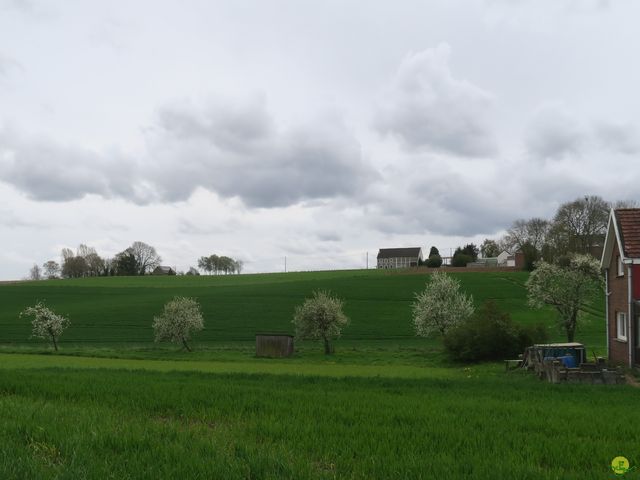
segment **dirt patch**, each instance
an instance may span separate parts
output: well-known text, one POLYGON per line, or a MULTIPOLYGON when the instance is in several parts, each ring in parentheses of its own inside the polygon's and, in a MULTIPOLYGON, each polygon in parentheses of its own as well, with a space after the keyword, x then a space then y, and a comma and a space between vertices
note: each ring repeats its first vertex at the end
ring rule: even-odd
POLYGON ((474 268, 458 267, 442 267, 438 268, 418 267, 412 267, 414 268, 402 269, 385 269, 385 274, 390 275, 426 275, 434 272, 459 273, 468 273, 472 272, 475 273, 479 272, 486 273, 499 273, 520 271, 522 270, 514 267, 478 267, 474 268))
POLYGON ((632 386, 636 388, 640 388, 640 382, 637 377, 630 373, 627 373, 625 376, 627 384, 632 386))

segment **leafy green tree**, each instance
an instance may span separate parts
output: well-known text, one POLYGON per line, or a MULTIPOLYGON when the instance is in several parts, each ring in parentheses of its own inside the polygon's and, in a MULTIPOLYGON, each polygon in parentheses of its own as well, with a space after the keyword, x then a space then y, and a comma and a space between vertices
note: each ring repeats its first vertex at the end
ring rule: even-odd
POLYGON ((314 291, 311 298, 306 299, 303 304, 296 307, 292 323, 295 325, 295 334, 296 338, 303 339, 322 340, 325 354, 331 354, 333 350, 331 344, 331 340, 340 336, 343 328, 348 325, 349 321, 348 317, 343 313, 343 301, 325 291, 314 291))
POLYGON ((440 255, 439 252, 439 250, 434 246, 433 245, 430 249, 429 254, 428 256, 430 257, 434 255, 440 255))
POLYGON ((432 268, 438 268, 442 266, 443 261, 440 255, 438 254, 434 254, 429 256, 428 260, 426 262, 427 267, 432 268))
POLYGON ((488 258, 497 257, 501 253, 500 248, 498 244, 495 240, 489 239, 485 239, 480 247, 480 251, 483 258, 488 258))
POLYGON ((465 254, 460 251, 455 253, 451 260, 451 266, 454 267, 466 267, 467 264, 473 262, 473 258, 469 255, 465 254))
POLYGON ((192 332, 201 331, 204 327, 204 320, 198 303, 195 299, 184 297, 176 296, 164 306, 163 312, 159 315, 154 317, 153 326, 156 342, 164 341, 168 341, 176 343, 181 343, 188 352, 192 351, 187 342, 190 340, 192 332))
POLYGON ((119 253, 115 256, 113 267, 117 276, 133 276, 137 275, 139 271, 137 262, 134 254, 129 248, 119 253))
POLYGON ((33 317, 32 324, 32 336, 38 338, 51 340, 56 352, 58 350, 57 340, 63 332, 69 326, 70 320, 62 316, 57 314, 52 310, 45 306, 44 302, 37 302, 34 306, 28 307, 20 313, 20 317, 26 316, 33 317))
POLYGON ((524 257, 524 266, 525 270, 530 271, 534 271, 536 263, 539 259, 539 255, 538 251, 535 246, 527 242, 521 246, 521 251, 524 257))
POLYGON ((417 335, 427 337, 435 332, 443 335, 451 328, 468 319, 474 313, 473 298, 460 291, 460 281, 444 273, 434 272, 421 293, 415 295, 415 301, 412 306, 413 314, 413 324, 417 335))
POLYGON ((581 311, 592 303, 598 294, 602 292, 603 284, 598 261, 589 255, 573 254, 564 266, 549 263, 542 261, 537 263, 536 269, 532 272, 526 283, 529 305, 535 308, 540 308, 545 305, 549 305, 555 308, 558 314, 559 325, 566 334, 568 343, 574 341, 575 333, 581 318, 581 311))
POLYGON ((465 245, 461 250, 462 253, 472 257, 473 261, 477 260, 478 254, 479 254, 479 250, 477 246, 472 243, 468 243, 470 244, 465 245))

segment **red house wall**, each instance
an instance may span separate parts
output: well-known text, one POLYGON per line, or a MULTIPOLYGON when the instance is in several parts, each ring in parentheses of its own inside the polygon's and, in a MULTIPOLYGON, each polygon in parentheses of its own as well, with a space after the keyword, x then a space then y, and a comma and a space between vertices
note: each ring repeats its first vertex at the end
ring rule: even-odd
POLYGON ((640 300, 640 265, 632 265, 632 277, 633 297, 634 300, 640 300))
MULTIPOLYGON (((629 363, 629 350, 628 341, 617 340, 617 326, 616 318, 618 312, 624 312, 628 315, 629 306, 628 299, 628 266, 625 265, 625 275, 620 277, 617 274, 617 260, 619 253, 617 242, 614 246, 610 264, 608 268, 608 290, 611 294, 607 297, 608 305, 608 332, 609 354, 609 360, 613 362, 628 365, 629 363)), ((626 338, 631 339, 630 334, 626 338)), ((635 281, 636 285, 640 283, 635 281)))

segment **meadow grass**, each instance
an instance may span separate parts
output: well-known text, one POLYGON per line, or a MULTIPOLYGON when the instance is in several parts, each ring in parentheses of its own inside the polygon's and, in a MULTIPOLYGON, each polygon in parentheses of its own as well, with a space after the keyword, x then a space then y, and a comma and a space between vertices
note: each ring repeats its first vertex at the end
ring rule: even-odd
POLYGON ((128 478, 313 479, 354 478, 592 479, 611 478, 609 465, 614 456, 625 455, 634 464, 640 460, 638 428, 637 391, 628 386, 611 387, 576 385, 551 386, 525 374, 505 373, 494 365, 456 369, 425 369, 421 377, 403 378, 302 374, 162 372, 149 369, 131 371, 108 368, 47 367, 0 368, 0 478, 128 478))
MULTIPOLYGON (((423 288, 426 276, 407 272, 349 271, 242 276, 109 278, 19 283, 0 287, 0 478, 121 479, 133 478, 296 479, 376 478, 579 479, 613 478, 608 467, 615 456, 625 455, 635 466, 640 459, 638 390, 630 386, 550 385, 520 372, 506 373, 502 364, 453 364, 443 353, 440 340, 415 338, 410 319, 413 294, 423 288), (337 343, 337 355, 324 356, 320 345, 298 341, 293 358, 262 359, 254 357, 253 334, 263 331, 290 331, 293 308, 315 289, 329 289, 343 298, 352 323, 337 343), (151 319, 174 295, 196 296, 203 306, 206 328, 195 341, 192 354, 172 345, 152 345, 151 319), (37 300, 43 300, 73 321, 57 354, 43 342, 28 341, 29 323, 17 314, 37 300)), ((455 275, 477 304, 492 298, 519 323, 545 322, 554 340, 562 340, 552 310, 531 310, 526 306, 525 272, 466 272, 455 275)), ((602 298, 588 308, 577 339, 602 354, 605 341, 602 298)), ((625 478, 640 478, 634 471, 625 478)))

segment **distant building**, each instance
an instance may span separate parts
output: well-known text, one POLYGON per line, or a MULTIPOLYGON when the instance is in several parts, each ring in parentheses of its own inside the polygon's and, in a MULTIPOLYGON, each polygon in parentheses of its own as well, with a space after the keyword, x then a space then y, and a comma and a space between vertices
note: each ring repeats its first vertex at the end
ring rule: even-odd
POLYGON ((423 259, 422 251, 420 247, 412 247, 410 248, 396 248, 380 249, 377 256, 377 268, 394 269, 414 267, 417 267, 423 259))
POLYGON ((164 266, 158 266, 154 271, 153 269, 152 275, 176 275, 176 274, 175 270, 170 267, 164 266))

